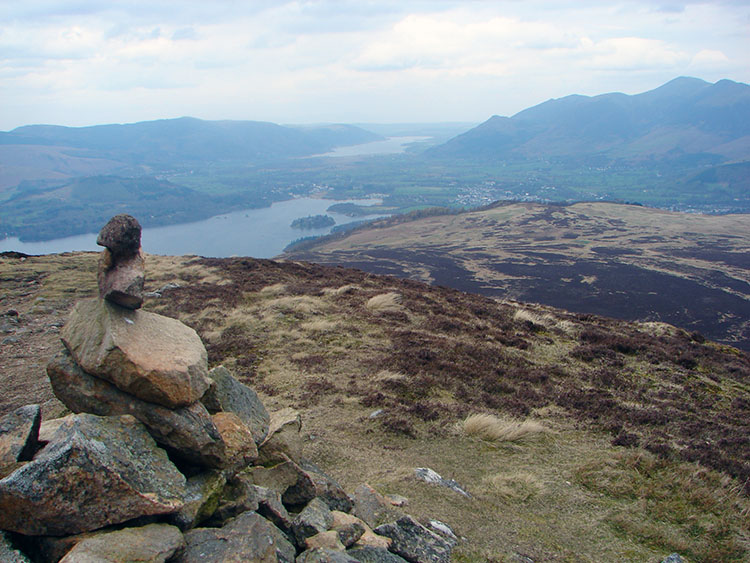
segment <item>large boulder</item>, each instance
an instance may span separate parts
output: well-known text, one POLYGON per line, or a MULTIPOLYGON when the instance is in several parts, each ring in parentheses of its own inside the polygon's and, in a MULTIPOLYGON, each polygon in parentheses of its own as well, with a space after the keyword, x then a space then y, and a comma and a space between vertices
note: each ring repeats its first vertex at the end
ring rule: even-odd
POLYGON ((144 426, 130 416, 108 417, 80 414, 72 417, 60 426, 53 439, 33 460, 0 481, 0 528, 28 535, 71 535, 126 521, 136 517, 176 512, 182 505, 185 492, 185 478, 169 460, 164 450, 158 448, 144 426))
POLYGON ((185 533, 186 547, 184 551, 172 560, 176 563, 188 563, 213 561, 230 562, 277 563, 277 553, 275 536, 270 523, 255 512, 246 512, 226 523, 222 528, 197 528, 185 533))
POLYGON ((112 383, 120 389, 138 398, 172 408, 187 406, 199 400, 208 388, 206 349, 195 331, 177 320, 141 310, 129 310, 96 298, 78 301, 61 333, 62 340, 76 362, 85 371, 112 383))
POLYGON ((352 495, 353 503, 353 508, 352 513, 373 528, 390 520, 396 518, 400 515, 386 498, 369 485, 365 483, 358 486, 352 495))
POLYGON ((427 561, 437 563, 449 563, 453 545, 440 536, 432 532, 410 516, 406 515, 400 518, 395 522, 382 525, 373 530, 377 534, 391 538, 393 542, 389 549, 394 553, 413 563, 421 563, 427 561))
POLYGON ((38 434, 41 421, 41 410, 39 405, 26 405, 15 410, 0 419, 0 478, 17 468, 19 462, 29 461, 38 447, 38 434))
POLYGON ((47 371, 53 391, 59 400, 75 413, 85 412, 102 416, 130 414, 144 424, 157 442, 171 449, 187 461, 210 467, 225 467, 228 463, 225 444, 209 413, 200 401, 174 410, 157 404, 144 401, 122 391, 109 382, 86 373, 75 363, 67 350, 62 350, 51 359, 47 367, 47 371))
POLYGON ((165 524, 150 524, 145 526, 100 533, 95 534, 79 542, 61 559, 59 563, 114 563, 123 562, 164 563, 185 545, 181 531, 173 526, 165 524))
POLYGON ((231 412, 238 416, 251 431, 256 445, 261 444, 268 434, 270 417, 268 412, 256 393, 252 389, 238 381, 224 366, 218 366, 207 373, 211 381, 209 388, 202 399, 210 413, 231 412))

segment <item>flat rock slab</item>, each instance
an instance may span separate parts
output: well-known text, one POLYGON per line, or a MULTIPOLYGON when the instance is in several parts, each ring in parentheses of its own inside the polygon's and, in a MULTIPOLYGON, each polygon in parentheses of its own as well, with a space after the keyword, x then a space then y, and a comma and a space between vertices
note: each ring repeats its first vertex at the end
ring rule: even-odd
POLYGON ((98 533, 80 542, 61 559, 59 563, 104 563, 113 562, 164 563, 186 544, 178 528, 165 524, 150 524, 142 527, 126 528, 116 531, 98 533))
POLYGON ((406 560, 413 563, 420 563, 428 561, 432 563, 449 563, 452 545, 439 536, 423 526, 411 516, 407 515, 399 518, 396 522, 382 525, 374 530, 376 534, 391 538, 393 542, 389 549, 406 560))
POLYGON ((254 390, 240 382, 224 366, 219 366, 209 371, 208 376, 211 381, 210 387, 202 399, 203 402, 211 413, 224 412, 231 412, 238 416, 252 432, 256 445, 261 444, 268 434, 270 419, 269 413, 254 390))
POLYGON ((197 528, 185 533, 186 549, 174 559, 174 563, 192 563, 212 561, 233 562, 274 563, 278 561, 274 535, 271 524, 255 512, 246 512, 229 521, 222 528, 197 528))
POLYGON ((39 405, 26 405, 15 410, 0 419, 0 478, 9 473, 5 469, 15 468, 17 462, 29 461, 38 447, 38 436, 41 419, 41 410, 39 405))
POLYGON ((126 521, 137 517, 175 512, 182 506, 185 493, 185 478, 175 467, 162 449, 158 448, 144 426, 130 416, 108 417, 80 414, 72 417, 60 426, 53 439, 33 460, 0 481, 0 528, 28 535, 71 535, 126 521))
POLYGON ((85 371, 112 383, 120 389, 138 398, 172 408, 178 408, 192 404, 201 398, 209 386, 206 349, 195 331, 177 320, 141 310, 126 309, 100 299, 86 299, 77 303, 61 333, 62 340, 76 362, 85 371))
POLYGON ((228 463, 226 448, 221 436, 208 412, 201 402, 173 410, 157 404, 141 400, 119 389, 109 382, 84 372, 75 362, 67 350, 63 349, 50 360, 47 370, 53 392, 62 403, 72 411, 78 413, 85 412, 102 416, 130 414, 143 423, 158 443, 170 448, 185 460, 208 467, 225 467, 228 463))

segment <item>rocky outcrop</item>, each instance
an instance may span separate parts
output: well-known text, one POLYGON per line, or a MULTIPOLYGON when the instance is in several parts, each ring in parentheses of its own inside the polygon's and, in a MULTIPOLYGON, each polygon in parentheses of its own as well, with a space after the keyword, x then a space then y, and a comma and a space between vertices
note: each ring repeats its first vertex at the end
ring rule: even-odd
POLYGON ((59 428, 52 441, 30 462, 0 481, 0 529, 12 531, 27 535, 69 535, 92 530, 142 516, 174 512, 183 505, 185 480, 140 423, 130 416, 108 417, 81 414, 73 417, 59 428))
POLYGON ((88 373, 111 382, 120 389, 142 400, 159 404, 169 408, 178 408, 197 402, 209 387, 206 349, 195 331, 177 320, 148 312, 123 308, 99 299, 89 299, 78 302, 61 333, 62 340, 77 364, 88 373))

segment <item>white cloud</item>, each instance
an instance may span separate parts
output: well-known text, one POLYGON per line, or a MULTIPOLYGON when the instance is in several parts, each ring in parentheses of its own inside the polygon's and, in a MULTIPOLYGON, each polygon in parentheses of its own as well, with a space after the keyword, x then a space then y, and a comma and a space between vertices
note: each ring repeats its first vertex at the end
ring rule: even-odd
POLYGON ((423 0, 366 2, 353 0, 217 2, 181 1, 137 0, 130 2, 28 0, 12 8, 0 2, 0 129, 41 121, 72 124, 190 115, 218 118, 253 118, 284 122, 316 121, 481 120, 495 113, 507 115, 545 99, 573 93, 594 94, 617 90, 633 93, 651 88, 679 75, 690 74, 713 80, 725 77, 741 81, 750 81, 750 6, 739 2, 625 2, 584 0, 574 4, 562 0, 496 1, 423 0))

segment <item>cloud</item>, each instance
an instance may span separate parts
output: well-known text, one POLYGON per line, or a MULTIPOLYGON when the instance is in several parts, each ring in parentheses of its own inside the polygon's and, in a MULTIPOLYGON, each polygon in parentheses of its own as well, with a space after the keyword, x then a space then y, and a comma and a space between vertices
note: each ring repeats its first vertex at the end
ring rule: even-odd
POLYGON ((329 0, 179 1, 136 0, 125 3, 88 0, 26 0, 22 3, 0 2, 0 95, 4 103, 0 128, 40 121, 85 124, 110 114, 110 121, 173 115, 208 115, 219 118, 252 118, 281 121, 340 121, 366 112, 369 120, 477 120, 496 113, 507 115, 544 99, 575 93, 594 94, 616 90, 632 93, 652 88, 678 75, 695 74, 703 78, 750 81, 749 35, 750 5, 740 2, 582 0, 573 4, 565 0, 431 0, 395 1, 329 0))

